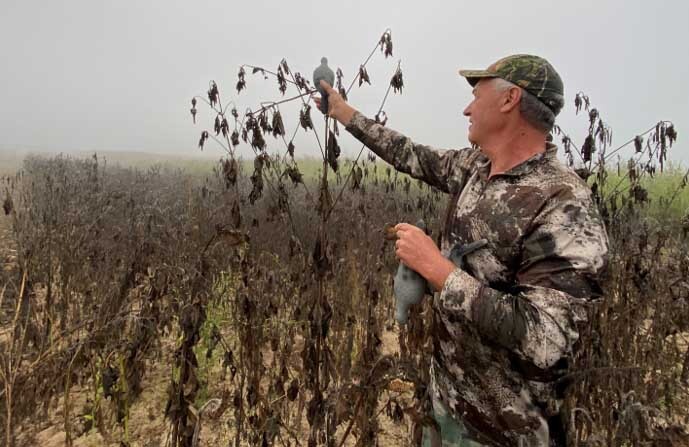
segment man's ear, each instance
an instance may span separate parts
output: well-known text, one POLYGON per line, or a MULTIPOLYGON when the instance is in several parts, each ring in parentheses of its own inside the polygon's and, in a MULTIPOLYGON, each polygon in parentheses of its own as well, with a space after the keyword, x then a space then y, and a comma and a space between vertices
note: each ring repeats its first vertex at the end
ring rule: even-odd
POLYGON ((509 112, 519 105, 522 95, 522 89, 516 86, 508 89, 504 94, 502 99, 502 103, 500 109, 501 112, 509 112))

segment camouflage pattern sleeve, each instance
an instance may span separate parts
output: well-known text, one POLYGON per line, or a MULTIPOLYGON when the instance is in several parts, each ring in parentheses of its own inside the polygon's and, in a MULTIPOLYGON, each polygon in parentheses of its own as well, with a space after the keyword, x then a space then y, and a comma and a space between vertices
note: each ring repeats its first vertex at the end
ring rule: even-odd
POLYGON ((578 336, 577 326, 586 320, 585 307, 588 301, 600 295, 598 275, 605 266, 608 247, 607 235, 597 210, 584 187, 578 188, 569 185, 563 187, 535 217, 523 239, 520 264, 516 271, 515 285, 511 287, 490 288, 461 269, 456 269, 448 278, 435 305, 448 321, 465 321, 478 330, 479 335, 509 350, 519 362, 524 370, 535 376, 546 378, 558 362, 569 355, 578 336))
POLYGON ((478 150, 468 148, 457 150, 440 150, 416 143, 409 138, 366 117, 361 112, 356 112, 346 128, 351 134, 384 160, 392 165, 399 171, 406 173, 431 185, 447 193, 454 193, 460 188, 471 169, 471 164, 478 154, 478 150))

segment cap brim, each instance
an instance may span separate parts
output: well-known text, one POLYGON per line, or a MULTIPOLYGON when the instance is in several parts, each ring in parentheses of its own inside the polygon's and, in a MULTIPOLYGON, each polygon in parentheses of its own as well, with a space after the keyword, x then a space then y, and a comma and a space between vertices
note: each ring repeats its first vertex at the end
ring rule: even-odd
POLYGON ((485 78, 493 78, 498 77, 496 74, 485 70, 459 70, 459 74, 466 79, 473 88, 479 80, 485 78))

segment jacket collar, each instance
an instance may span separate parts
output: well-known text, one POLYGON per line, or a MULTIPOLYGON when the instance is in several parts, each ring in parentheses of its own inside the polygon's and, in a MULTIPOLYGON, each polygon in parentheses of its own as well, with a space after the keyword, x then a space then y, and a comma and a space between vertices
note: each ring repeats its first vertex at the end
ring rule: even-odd
MULTIPOLYGON (((551 142, 546 142, 546 148, 544 152, 538 153, 507 171, 496 176, 505 176, 516 177, 528 174, 537 166, 542 163, 555 159, 557 152, 557 146, 551 142)), ((484 154, 478 162, 478 167, 479 173, 484 180, 488 179, 491 162, 484 154)))

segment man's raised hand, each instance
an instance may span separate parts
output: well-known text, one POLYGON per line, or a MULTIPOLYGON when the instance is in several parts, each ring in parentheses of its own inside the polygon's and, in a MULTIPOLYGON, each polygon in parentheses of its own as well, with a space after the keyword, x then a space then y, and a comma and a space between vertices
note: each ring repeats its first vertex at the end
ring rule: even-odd
MULTIPOLYGON (((328 111, 327 115, 335 119, 342 124, 346 126, 351 120, 356 110, 350 106, 334 88, 324 80, 320 80, 320 87, 325 90, 328 96, 328 111)), ((320 110, 321 99, 315 95, 313 98, 320 110)))

